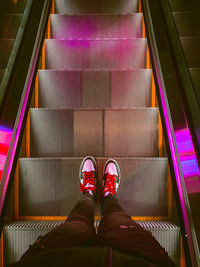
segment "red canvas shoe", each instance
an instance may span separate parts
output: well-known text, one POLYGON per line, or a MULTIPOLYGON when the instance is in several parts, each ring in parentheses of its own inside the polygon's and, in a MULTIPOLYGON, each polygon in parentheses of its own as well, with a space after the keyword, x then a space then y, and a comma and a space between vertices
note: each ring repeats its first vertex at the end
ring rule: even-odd
POLYGON ((88 193, 92 195, 94 195, 96 188, 96 179, 97 167, 96 162, 94 158, 90 156, 88 156, 84 158, 81 164, 79 173, 80 185, 80 189, 81 193, 88 193))
POLYGON ((103 185, 103 192, 104 196, 106 196, 110 194, 115 195, 117 195, 118 188, 120 183, 120 169, 118 164, 115 160, 111 159, 109 159, 106 163, 104 168, 103 185))

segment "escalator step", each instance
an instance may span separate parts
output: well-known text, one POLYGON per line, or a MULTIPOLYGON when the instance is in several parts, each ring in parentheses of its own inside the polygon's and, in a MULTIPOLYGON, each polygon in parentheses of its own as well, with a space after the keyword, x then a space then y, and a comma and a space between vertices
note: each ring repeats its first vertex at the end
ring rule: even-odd
POLYGON ((49 39, 45 40, 45 67, 48 69, 106 69, 137 68, 146 68, 146 47, 147 43, 145 38, 137 39, 129 39, 117 38, 115 39, 71 39, 60 40, 58 39, 49 39))
POLYGON ((97 2, 92 0, 85 0, 84 2, 81 0, 67 0, 69 1, 61 0, 55 0, 55 13, 66 14, 77 14, 102 13, 107 14, 107 13, 111 14, 130 13, 137 12, 138 6, 138 0, 112 0, 106 1, 108 0, 102 0, 97 2))
POLYGON ((83 156, 87 155, 102 156, 158 156, 158 108, 133 108, 131 109, 74 109, 30 109, 30 128, 31 132, 30 137, 30 149, 32 157, 69 156, 83 156))
POLYGON ((51 15, 51 38, 55 39, 64 38, 121 38, 142 37, 142 13, 134 13, 136 14, 118 15, 55 15, 57 14, 51 15))
POLYGON ((103 107, 101 108, 110 107, 150 107, 152 104, 152 94, 151 90, 152 84, 152 69, 135 69, 133 70, 113 70, 84 71, 54 70, 39 70, 39 107, 52 108, 97 107, 103 107))
MULTIPOLYGON (((4 230, 4 256, 5 264, 11 263, 19 259, 32 243, 36 240, 38 236, 46 234, 49 231, 56 226, 60 225, 64 221, 18 221, 7 225, 4 230), (18 244, 18 246, 15 245, 18 244)), ((179 255, 180 247, 179 248, 180 240, 180 230, 177 226, 172 223, 164 221, 157 221, 159 222, 151 221, 147 221, 143 222, 138 220, 138 223, 146 228, 146 229, 151 231, 153 236, 155 237, 166 250, 168 253, 175 261, 178 264, 179 255)))
MULTIPOLYGON (((20 159, 19 164, 19 216, 67 216, 72 208, 76 203, 80 195, 79 184, 79 169, 82 158, 31 158, 27 159, 20 159)), ((119 195, 120 203, 126 212, 132 216, 146 216, 168 217, 168 196, 168 180, 168 162, 167 158, 133 158, 135 157, 123 158, 115 157, 120 166, 121 172, 121 182, 119 190, 119 195)), ((102 178, 103 168, 107 158, 97 158, 98 170, 98 179, 102 184, 102 178)))

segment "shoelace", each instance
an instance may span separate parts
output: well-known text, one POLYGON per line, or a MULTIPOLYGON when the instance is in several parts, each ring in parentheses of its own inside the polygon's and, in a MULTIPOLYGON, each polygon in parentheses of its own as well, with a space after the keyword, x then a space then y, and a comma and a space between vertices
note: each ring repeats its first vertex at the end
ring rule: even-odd
POLYGON ((116 193, 116 189, 115 182, 116 176, 114 175, 106 174, 105 182, 104 186, 103 193, 109 192, 115 195, 116 193))
POLYGON ((96 188, 95 183, 95 179, 94 172, 92 171, 90 172, 84 172, 83 183, 84 184, 80 184, 80 189, 82 193, 86 191, 87 190, 95 191, 96 188))

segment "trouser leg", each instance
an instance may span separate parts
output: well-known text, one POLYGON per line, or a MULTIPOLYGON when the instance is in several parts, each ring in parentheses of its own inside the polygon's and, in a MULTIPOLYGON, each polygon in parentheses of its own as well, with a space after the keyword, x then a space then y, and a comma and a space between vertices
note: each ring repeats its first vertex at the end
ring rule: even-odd
POLYGON ((70 247, 78 245, 87 240, 94 237, 96 234, 94 227, 94 200, 92 196, 88 194, 84 194, 84 195, 80 197, 79 201, 70 213, 67 220, 61 225, 55 228, 45 235, 38 238, 34 244, 30 246, 30 247, 24 254, 21 259, 23 259, 29 256, 32 256, 43 251, 55 248, 70 247))
POLYGON ((128 253, 134 252, 148 260, 149 259, 152 263, 156 263, 158 267, 159 266, 174 266, 174 264, 165 251, 155 239, 150 232, 146 230, 137 223, 131 219, 131 217, 126 214, 119 204, 118 197, 110 195, 107 197, 103 198, 102 205, 102 219, 98 229, 98 235, 104 239, 108 245, 114 248, 122 250, 128 253))

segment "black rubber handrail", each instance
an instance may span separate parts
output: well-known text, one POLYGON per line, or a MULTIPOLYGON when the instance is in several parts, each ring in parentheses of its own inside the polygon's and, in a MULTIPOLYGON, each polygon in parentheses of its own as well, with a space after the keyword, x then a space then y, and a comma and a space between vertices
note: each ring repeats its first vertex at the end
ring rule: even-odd
POLYGON ((157 94, 160 106, 161 111, 162 121, 164 121, 163 127, 166 135, 167 135, 166 142, 168 150, 168 154, 172 176, 174 179, 174 183, 176 186, 176 190, 175 190, 178 195, 179 202, 178 205, 181 210, 181 218, 183 227, 182 232, 183 241, 186 243, 185 250, 189 250, 189 254, 187 253, 190 258, 186 259, 189 266, 200 266, 199 257, 199 252, 197 240, 192 218, 190 206, 183 176, 180 164, 179 154, 178 153, 172 120, 168 102, 162 70, 155 35, 153 28, 152 19, 149 4, 149 0, 142 0, 142 5, 146 28, 148 36, 148 39, 153 66, 154 75, 155 75, 157 94))
POLYGON ((34 80, 37 69, 37 67, 46 29, 48 17, 50 12, 51 4, 52 0, 45 0, 37 34, 31 59, 29 66, 28 72, 24 86, 20 103, 18 110, 17 115, 15 122, 11 141, 6 161, 4 169, 0 186, 0 234, 3 228, 3 220, 5 212, 8 202, 8 197, 10 193, 10 190, 15 170, 18 157, 18 154, 24 129, 30 102, 34 80))

